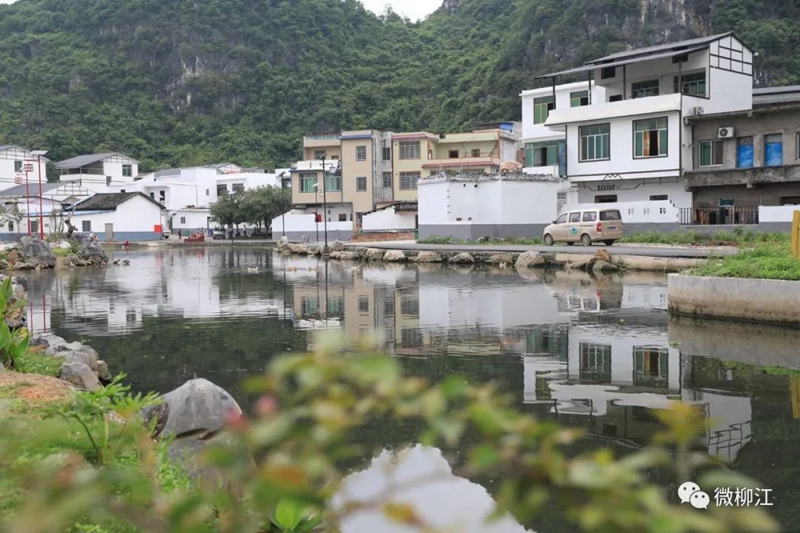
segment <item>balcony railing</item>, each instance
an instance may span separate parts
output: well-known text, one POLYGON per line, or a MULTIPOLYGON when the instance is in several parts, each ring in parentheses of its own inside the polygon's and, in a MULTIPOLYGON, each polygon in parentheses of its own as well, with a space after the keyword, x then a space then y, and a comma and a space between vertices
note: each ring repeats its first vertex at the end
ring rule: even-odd
POLYGON ((759 206, 727 206, 723 207, 702 207, 680 208, 679 225, 753 225, 759 223, 759 206))
POLYGON ((307 135, 303 138, 307 141, 335 141, 340 140, 340 134, 335 133, 333 134, 307 135))

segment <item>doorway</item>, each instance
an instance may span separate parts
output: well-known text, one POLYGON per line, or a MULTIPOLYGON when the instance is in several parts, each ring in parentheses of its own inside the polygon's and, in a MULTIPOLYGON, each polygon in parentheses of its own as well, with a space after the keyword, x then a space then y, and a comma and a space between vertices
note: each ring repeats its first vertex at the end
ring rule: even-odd
POLYGON ((114 228, 113 223, 106 223, 105 226, 105 239, 108 243, 109 242, 114 240, 114 228))

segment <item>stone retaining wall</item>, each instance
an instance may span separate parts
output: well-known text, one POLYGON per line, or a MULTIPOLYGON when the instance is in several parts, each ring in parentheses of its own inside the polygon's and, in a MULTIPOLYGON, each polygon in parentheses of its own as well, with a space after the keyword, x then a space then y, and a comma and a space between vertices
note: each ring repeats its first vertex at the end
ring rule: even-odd
POLYGON ((706 277, 670 274, 668 281, 668 298, 670 311, 678 314, 781 324, 800 324, 800 282, 794 281, 706 277))

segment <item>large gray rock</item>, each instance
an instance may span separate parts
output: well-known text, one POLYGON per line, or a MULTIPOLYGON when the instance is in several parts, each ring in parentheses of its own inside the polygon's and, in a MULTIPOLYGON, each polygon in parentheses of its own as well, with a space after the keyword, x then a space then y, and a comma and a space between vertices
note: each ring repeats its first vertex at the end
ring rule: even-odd
POLYGON ((340 240, 337 240, 331 245, 330 249, 332 253, 335 252, 343 252, 345 249, 344 243, 340 240))
POLYGON ((56 258, 48 243, 35 238, 26 236, 20 239, 19 251, 21 263, 32 269, 39 268, 53 268, 56 264, 56 258))
POLYGON ((241 416, 242 410, 232 396, 222 388, 207 380, 201 378, 188 381, 180 387, 164 395, 163 402, 168 405, 169 413, 162 434, 163 436, 180 435, 199 430, 211 432, 222 429, 231 416, 241 416))
POLYGON ((281 251, 288 247, 289 242, 288 237, 284 236, 280 238, 276 244, 276 250, 280 252, 281 251))
POLYGON ((470 253, 463 252, 456 255, 448 261, 452 264, 459 264, 466 265, 473 264, 476 262, 470 253))
POLYGON ((427 251, 422 251, 415 257, 415 262, 420 263, 439 263, 443 262, 443 258, 439 253, 427 251))
POLYGON ((488 264, 499 265, 505 264, 510 266, 514 263, 512 254, 508 253, 498 253, 490 256, 487 261, 488 264))
POLYGON ((603 260, 598 260, 593 263, 592 268, 593 273, 607 272, 616 272, 620 270, 618 266, 603 260))
POLYGON ((353 261, 356 260, 360 260, 360 256, 356 252, 346 251, 342 251, 338 252, 333 252, 329 255, 331 259, 342 260, 349 260, 353 261))
POLYGON ((299 255, 305 255, 309 254, 309 246, 302 244, 288 244, 286 249, 289 253, 299 255))
POLYGON ((407 258, 403 251, 397 250, 391 250, 384 253, 383 260, 386 262, 406 262, 407 258))
POLYGON ((541 266, 545 265, 545 260, 544 256, 540 253, 535 251, 527 251, 520 255, 515 265, 518 268, 527 268, 541 266))
POLYGON ((61 358, 66 363, 82 363, 88 366, 93 372, 97 373, 99 369, 98 365, 99 357, 96 351, 90 347, 80 342, 74 342, 70 343, 58 336, 51 333, 45 333, 32 338, 30 342, 30 346, 45 346, 44 353, 49 356, 61 358))
POLYGON ((371 248, 366 251, 365 259, 368 261, 382 261, 385 253, 384 250, 371 248))
POLYGON ((96 375, 86 364, 78 362, 64 363, 58 372, 57 377, 67 382, 80 389, 94 391, 102 387, 96 375))
POLYGON ((79 259, 87 262, 92 265, 101 265, 108 262, 108 258, 103 247, 99 242, 93 241, 84 241, 79 246, 77 255, 79 259))

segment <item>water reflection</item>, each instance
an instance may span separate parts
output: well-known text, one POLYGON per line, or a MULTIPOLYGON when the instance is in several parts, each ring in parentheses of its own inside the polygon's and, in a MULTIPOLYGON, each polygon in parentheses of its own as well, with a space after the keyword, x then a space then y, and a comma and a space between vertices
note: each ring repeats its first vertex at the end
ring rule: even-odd
MULTIPOLYGON (((776 508, 785 524, 800 520, 800 508, 779 503, 800 495, 798 447, 800 440, 800 371, 800 332, 795 330, 668 317, 665 276, 638 274, 593 277, 581 272, 530 272, 524 279, 509 269, 455 269, 439 265, 363 265, 284 257, 259 249, 219 248, 126 253, 130 267, 33 273, 30 322, 34 330, 51 329, 70 340, 88 339, 117 371, 125 370, 135 388, 165 392, 194 376, 205 377, 232 391, 244 405, 249 400, 236 389, 243 376, 261 371, 275 355, 315 347, 323 330, 343 331, 351 340, 365 334, 381 336, 382 348, 402 359, 406 371, 436 380, 459 373, 475 384, 492 380, 517 397, 521 410, 588 430, 596 446, 608 446, 623 452, 644 446, 661 426, 651 411, 683 399, 704 412, 707 426, 698 446, 737 469, 768 482, 779 500, 776 508)), ((387 446, 405 446, 417 433, 383 423, 367 430, 358 438, 380 452, 387 446)))

